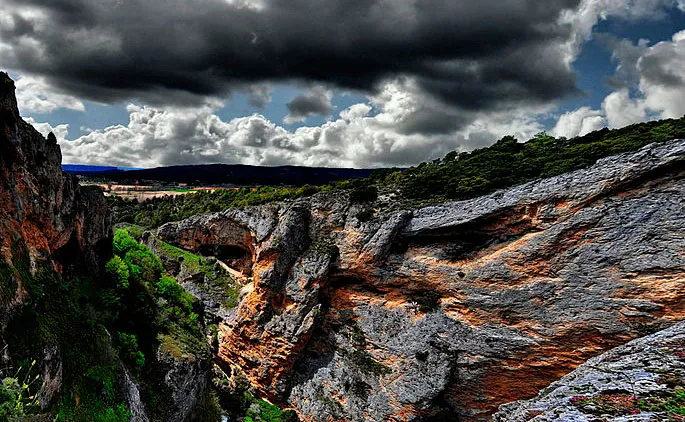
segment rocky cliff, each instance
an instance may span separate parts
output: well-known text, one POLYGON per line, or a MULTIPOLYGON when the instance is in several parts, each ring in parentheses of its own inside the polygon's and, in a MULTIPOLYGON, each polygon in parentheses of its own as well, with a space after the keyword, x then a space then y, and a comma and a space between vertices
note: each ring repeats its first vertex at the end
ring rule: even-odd
POLYGON ((532 400, 503 405, 495 416, 497 422, 523 422, 527 421, 542 422, 589 422, 601 417, 603 421, 627 421, 682 420, 685 416, 685 323, 679 323, 671 328, 631 342, 592 359, 541 392, 539 396, 532 400))
MULTIPOLYGON (((62 388, 64 361, 59 338, 48 338, 50 333, 46 333, 45 338, 33 338, 38 313, 44 312, 42 297, 55 294, 47 280, 53 281, 99 271, 103 251, 108 251, 111 234, 109 216, 103 195, 97 190, 81 187, 76 178, 63 172, 61 168, 61 151, 53 134, 45 138, 19 116, 12 80, 4 73, 0 73, 0 340, 3 368, 12 368, 21 359, 36 359, 42 387, 40 394, 40 406, 45 407, 53 401, 62 388)), ((68 315, 67 303, 62 302, 64 316, 68 315)), ((78 324, 71 322, 73 330, 78 324)))
MULTIPOLYGON (((31 126, 20 118, 14 91, 14 84, 7 74, 0 72, 0 258, 10 267, 17 268, 17 258, 27 258, 30 272, 35 273, 39 267, 48 267, 59 273, 65 273, 92 270, 98 266, 101 249, 107 250, 111 232, 109 217, 103 194, 96 189, 79 186, 77 178, 64 173, 61 168, 61 152, 53 133, 46 139, 31 126)), ((19 278, 3 273, 3 290, 0 294, 1 302, 0 322, 4 326, 14 307, 21 305, 27 293, 19 278)))
POLYGON ((240 304, 220 325, 218 361, 235 382, 245 378, 265 398, 294 407, 304 421, 332 421, 489 420, 501 404, 535 396, 539 390, 603 351, 658 330, 685 318, 685 210, 681 203, 685 193, 685 141, 674 141, 599 161, 591 168, 528 183, 483 197, 405 211, 389 195, 372 202, 355 203, 346 193, 326 192, 299 200, 195 217, 160 227, 158 237, 188 250, 216 257, 245 275, 240 304))
POLYGON ((199 325, 193 330, 177 329, 174 336, 164 331, 166 342, 162 348, 156 331, 146 332, 148 338, 132 334, 137 327, 143 330, 161 316, 148 287, 131 295, 148 305, 126 310, 126 288, 112 288, 111 274, 105 272, 105 262, 112 257, 112 231, 109 211, 100 190, 79 185, 78 179, 61 171, 61 150, 52 134, 45 138, 19 116, 14 84, 7 74, 0 73, 0 360, 0 420, 49 420, 72 421, 188 421, 204 395, 211 365, 209 348, 199 325), (175 352, 184 345, 183 338, 197 342, 198 354, 175 352), (17 390, 12 390, 12 382, 21 382, 17 390), (146 357, 139 349, 148 344, 146 357), (139 320, 132 319, 136 312, 143 315, 139 320), (137 366, 131 356, 137 357, 141 363, 137 366), (35 404, 30 397, 40 397, 35 404))
MULTIPOLYGON (((20 118, 14 93, 14 84, 6 74, 0 73, 0 255, 11 264, 14 248, 23 247, 30 258, 31 268, 36 269, 39 262, 48 263, 61 273, 78 263, 96 264, 99 254, 99 248, 106 247, 111 234, 108 211, 102 194, 98 189, 80 186, 77 178, 64 173, 61 168, 61 152, 53 133, 46 139, 31 126, 20 118)), ((23 294, 20 286, 3 299, 21 298, 23 294)))

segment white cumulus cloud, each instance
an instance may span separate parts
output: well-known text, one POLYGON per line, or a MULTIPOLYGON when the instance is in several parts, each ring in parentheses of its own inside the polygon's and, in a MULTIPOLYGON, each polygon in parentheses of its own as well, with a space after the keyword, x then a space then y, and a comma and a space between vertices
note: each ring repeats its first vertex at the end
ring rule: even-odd
POLYGON ((22 76, 15 82, 17 99, 20 110, 30 113, 49 113, 60 108, 81 111, 85 111, 85 106, 82 101, 72 96, 63 94, 46 82, 43 78, 27 76, 22 76))
POLYGON ((650 46, 645 40, 641 40, 635 45, 626 40, 609 39, 609 45, 614 47, 613 57, 618 62, 615 76, 612 81, 620 81, 625 85, 606 96, 601 105, 601 110, 593 110, 585 106, 566 113, 559 117, 553 133, 562 136, 570 136, 583 135, 586 131, 597 129, 605 125, 611 128, 617 128, 647 120, 663 118, 679 118, 685 115, 685 30, 674 34, 671 40, 662 41, 650 46))
POLYGON ((660 42, 646 50, 645 54, 640 59, 638 63, 638 69, 640 73, 639 89, 644 95, 645 106, 649 109, 658 112, 664 118, 673 118, 682 117, 685 113, 685 30, 674 34, 671 41, 660 42))
POLYGON ((627 89, 622 89, 608 95, 604 100, 602 105, 608 124, 610 128, 617 128, 644 121, 647 119, 647 114, 643 100, 631 98, 627 89))
POLYGON ((569 137, 582 136, 593 131, 600 129, 606 125, 606 120, 601 111, 592 109, 588 107, 582 107, 578 109, 561 115, 551 133, 557 137, 569 137))
POLYGON ((53 133, 58 141, 65 141, 68 135, 69 129, 69 124, 62 124, 55 126, 50 125, 49 123, 43 122, 36 122, 34 118, 29 117, 24 119, 25 121, 33 126, 40 133, 45 137, 47 137, 49 133, 53 133))
MULTIPOLYGON (((523 140, 544 129, 531 110, 519 109, 511 111, 486 112, 469 116, 470 122, 448 132, 426 134, 404 130, 409 126, 416 124, 417 114, 436 106, 421 96, 407 91, 405 81, 387 84, 378 96, 370 98, 368 103, 356 104, 342 111, 339 118, 317 126, 305 126, 290 131, 259 114, 224 121, 214 113, 222 104, 215 104, 193 108, 159 108, 128 105, 129 121, 127 125, 119 125, 92 132, 75 140, 61 142, 65 161, 92 164, 149 167, 164 165, 204 163, 237 163, 261 165, 295 164, 299 165, 357 167, 403 166, 440 157, 452 150, 464 151, 488 145, 504 135, 514 134, 523 140), (381 112, 372 115, 373 108, 381 112)), ((447 114, 448 121, 455 117, 447 114)))

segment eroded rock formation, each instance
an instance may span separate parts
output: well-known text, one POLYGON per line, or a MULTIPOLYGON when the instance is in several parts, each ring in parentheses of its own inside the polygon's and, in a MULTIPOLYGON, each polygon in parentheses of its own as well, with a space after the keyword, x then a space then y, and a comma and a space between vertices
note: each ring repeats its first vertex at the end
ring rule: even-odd
MULTIPOLYGON (((97 189, 80 186, 76 177, 64 173, 61 168, 61 152, 54 135, 50 134, 46 139, 29 124, 21 119, 18 112, 14 84, 7 74, 0 72, 0 258, 12 267, 17 255, 28 255, 32 272, 44 264, 61 273, 70 271, 79 266, 86 271, 97 267, 101 248, 107 249, 111 233, 109 214, 102 193, 97 189)), ((0 320, 4 324, 12 309, 21 303, 26 293, 20 282, 10 291, 2 291, 2 310, 0 320)))
MULTIPOLYGON (((39 279, 41 272, 69 275, 91 273, 101 266, 101 250, 107 250, 111 234, 109 216, 103 194, 96 190, 79 186, 78 180, 62 171, 60 149, 53 133, 45 138, 30 125, 21 119, 18 112, 14 84, 7 74, 0 72, 0 345, 3 368, 9 368, 19 345, 8 340, 7 327, 14 318, 14 338, 28 335, 21 315, 28 314, 25 309, 37 306, 32 301, 25 283, 34 278, 39 279)), ((35 340, 36 355, 31 356, 36 360, 43 387, 40 393, 40 406, 44 407, 53 402, 62 388, 63 372, 62 352, 56 341, 41 343, 36 339, 27 339, 26 343, 35 340)), ((43 292, 52 295, 53 291, 43 292)))
POLYGON ((646 337, 638 339, 591 359, 572 372, 543 390, 538 397, 532 400, 503 405, 495 416, 495 420, 501 422, 589 422, 600 418, 604 421, 629 421, 638 422, 678 420, 680 412, 676 413, 678 407, 682 410, 682 395, 685 382, 685 323, 680 323, 668 329, 646 337))
POLYGON ((685 210, 682 204, 685 197, 685 141, 675 141, 603 160, 588 169, 529 183, 471 200, 447 203, 411 211, 399 209, 392 199, 383 196, 374 203, 351 203, 345 193, 328 192, 292 202, 266 205, 196 217, 159 228, 159 237, 197 253, 208 246, 241 252, 247 278, 239 308, 221 325, 219 359, 225 370, 237 378, 245 377, 265 398, 294 407, 304 421, 332 421, 489 420, 500 404, 535 396, 539 390, 603 351, 685 319, 685 210), (370 209, 376 215, 367 221, 370 209))

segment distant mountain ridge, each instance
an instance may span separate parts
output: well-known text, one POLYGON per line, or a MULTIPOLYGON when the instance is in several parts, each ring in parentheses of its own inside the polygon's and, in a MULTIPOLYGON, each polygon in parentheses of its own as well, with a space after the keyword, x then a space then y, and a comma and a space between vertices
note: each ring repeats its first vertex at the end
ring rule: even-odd
POLYGON ((289 166, 268 167, 244 165, 212 164, 208 165, 184 165, 146 169, 128 169, 122 168, 79 165, 63 165, 64 171, 82 176, 104 178, 118 182, 147 180, 170 183, 180 183, 210 185, 287 185, 291 186, 316 185, 322 185, 341 180, 369 177, 374 169, 329 168, 315 167, 289 166))
POLYGON ((140 170, 140 168, 119 167, 115 166, 102 166, 92 165, 70 164, 62 164, 62 170, 70 174, 96 173, 100 173, 110 171, 119 171, 140 170))

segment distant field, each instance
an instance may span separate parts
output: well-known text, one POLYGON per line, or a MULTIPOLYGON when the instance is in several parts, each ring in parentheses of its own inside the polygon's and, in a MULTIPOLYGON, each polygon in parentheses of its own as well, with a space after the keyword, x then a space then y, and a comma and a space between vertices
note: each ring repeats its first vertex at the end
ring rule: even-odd
POLYGON ((197 193, 198 192, 213 192, 221 190, 230 190, 235 188, 199 187, 167 187, 156 185, 121 185, 102 183, 83 183, 85 184, 102 188, 105 196, 114 196, 129 200, 136 200, 141 202, 155 198, 159 198, 167 196, 178 196, 197 193))

